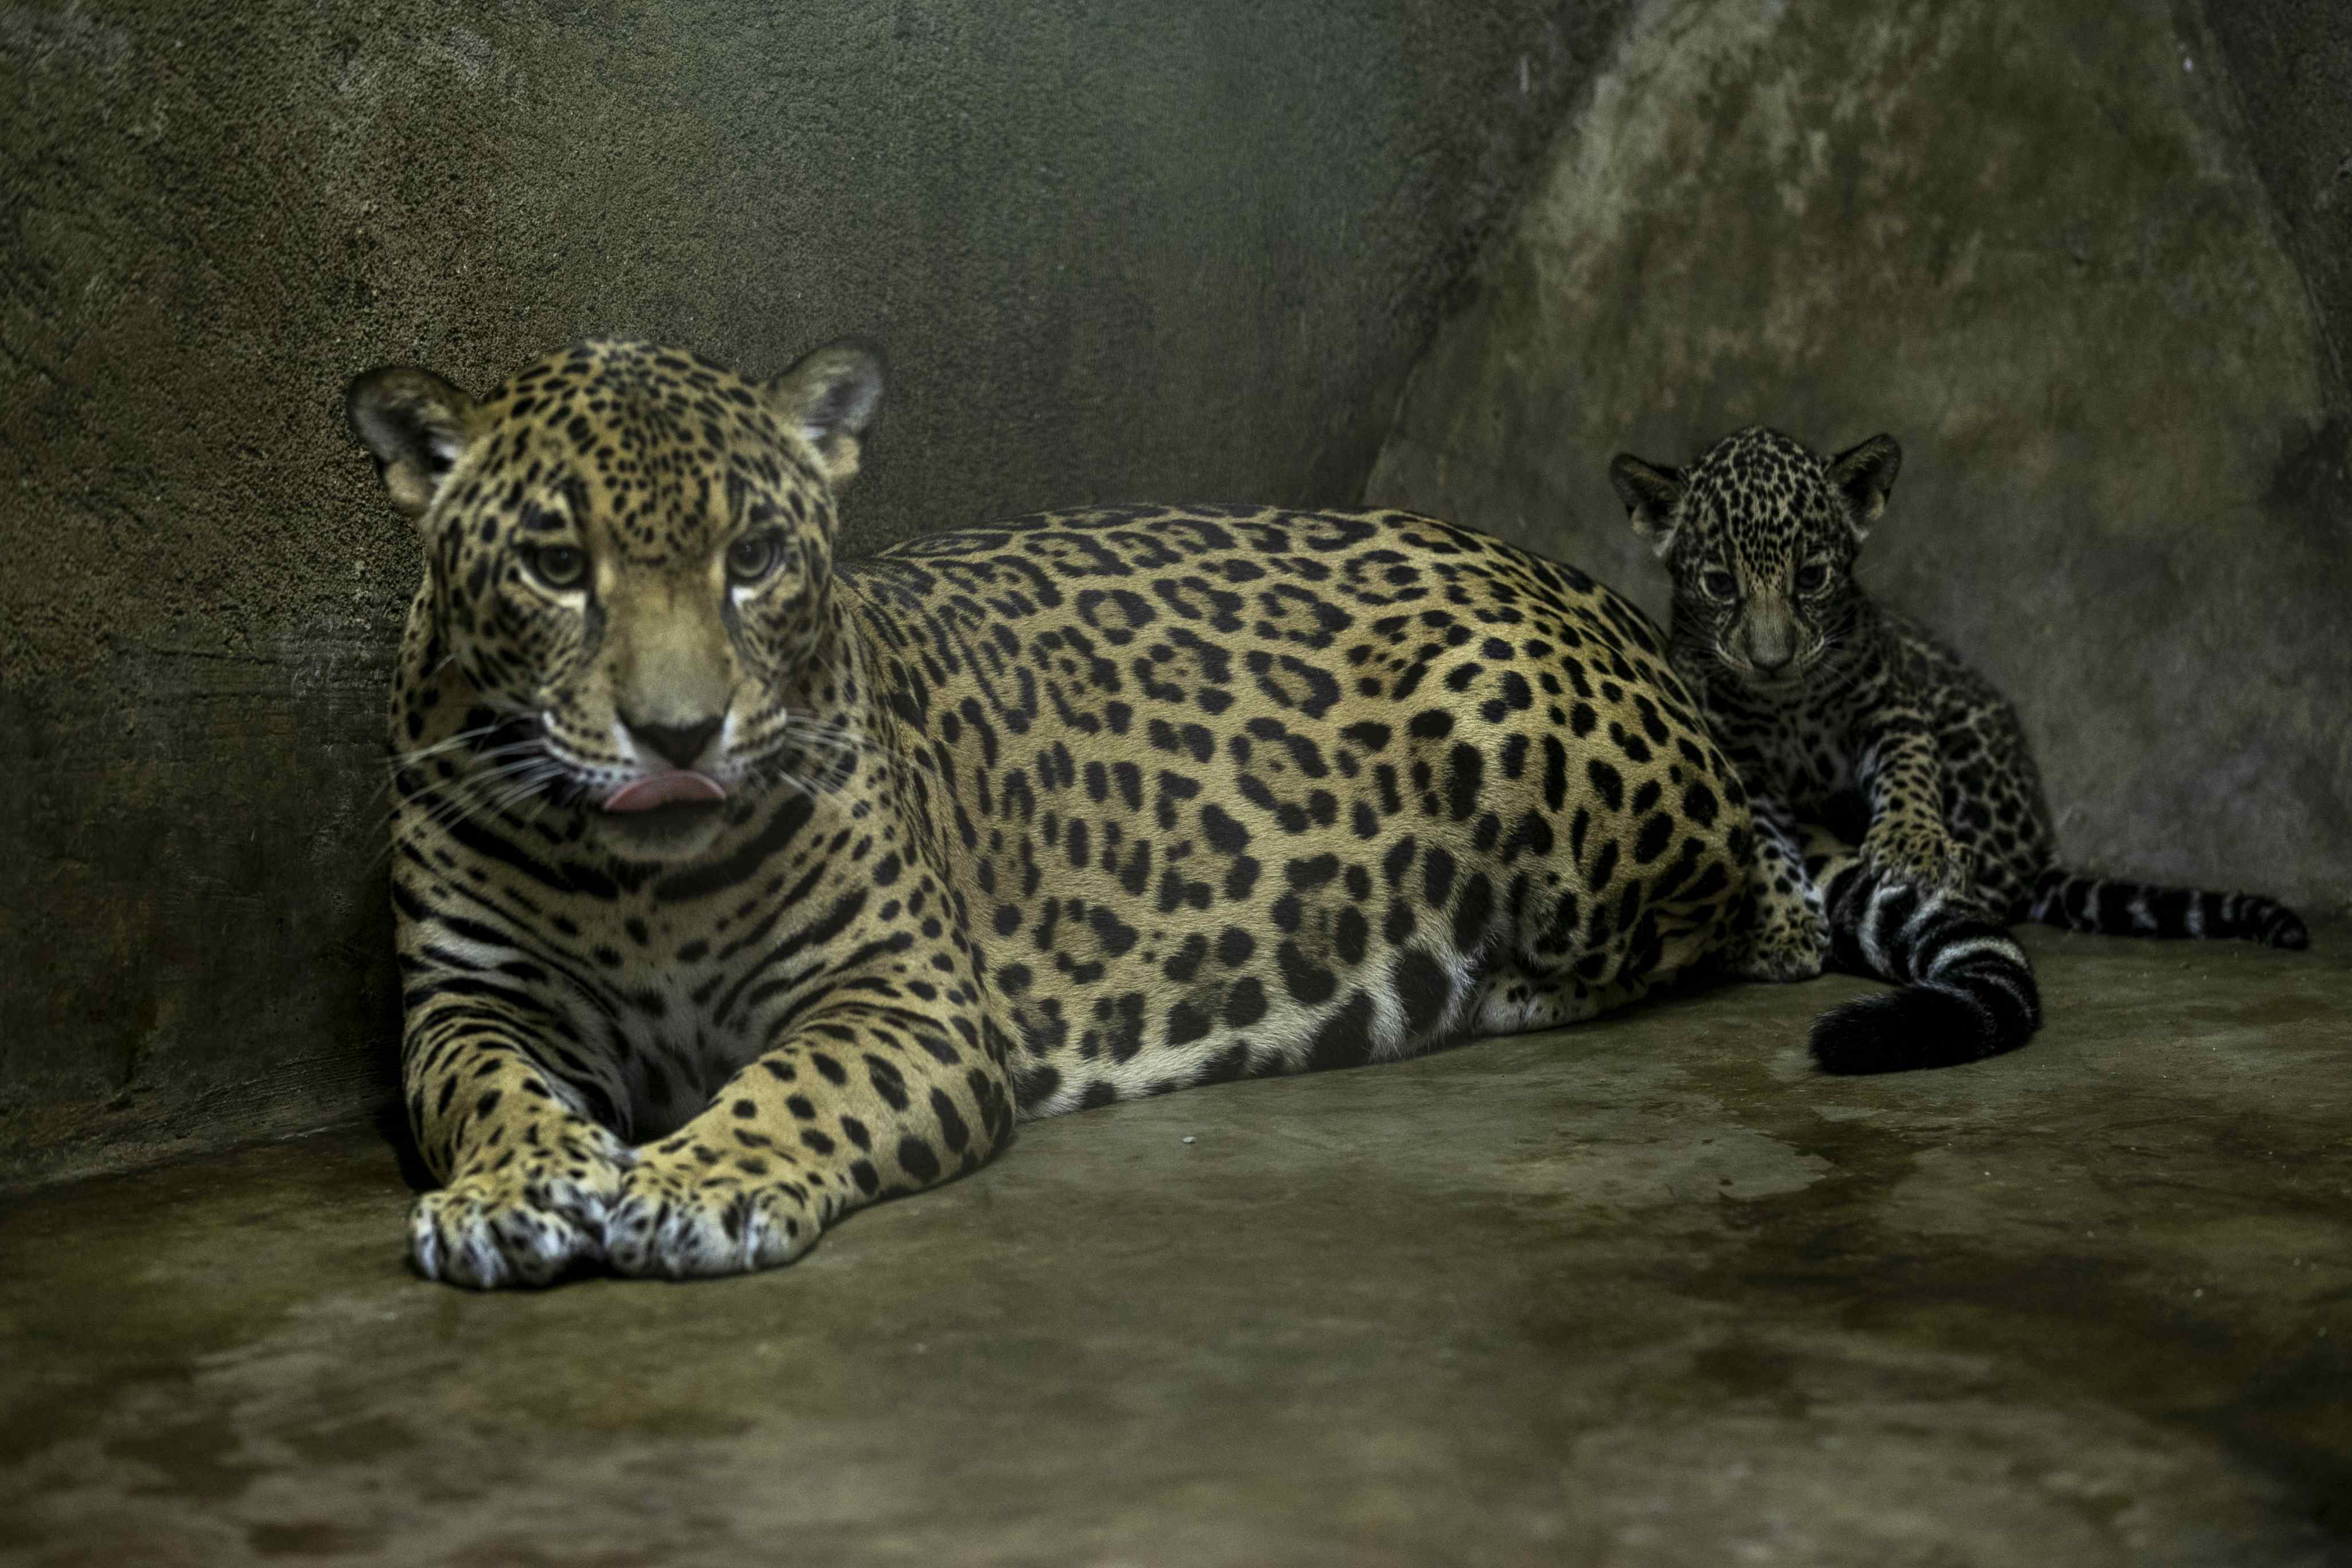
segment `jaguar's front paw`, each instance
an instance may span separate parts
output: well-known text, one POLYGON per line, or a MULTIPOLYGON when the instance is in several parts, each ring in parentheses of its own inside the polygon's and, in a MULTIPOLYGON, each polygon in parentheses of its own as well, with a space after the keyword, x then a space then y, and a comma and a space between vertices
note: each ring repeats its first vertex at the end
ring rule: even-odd
POLYGON ((609 1157, 581 1161, 535 1154, 499 1170, 462 1176, 442 1190, 423 1194, 415 1202, 410 1215, 410 1253, 413 1265, 423 1277, 474 1289, 546 1285, 575 1267, 601 1262, 607 1210, 622 1186, 622 1167, 609 1157))
POLYGON ((1862 859, 1874 873, 1925 889, 1946 892, 1965 898, 1973 894, 1974 853, 1956 841, 1941 826, 1913 825, 1884 819, 1872 825, 1859 847, 1862 859))
POLYGON ((680 1279, 756 1271, 791 1262, 814 1244, 823 1222, 801 1184, 702 1163, 689 1145, 672 1153, 648 1151, 626 1177, 621 1194, 605 1216, 603 1243, 606 1262, 622 1275, 680 1279))

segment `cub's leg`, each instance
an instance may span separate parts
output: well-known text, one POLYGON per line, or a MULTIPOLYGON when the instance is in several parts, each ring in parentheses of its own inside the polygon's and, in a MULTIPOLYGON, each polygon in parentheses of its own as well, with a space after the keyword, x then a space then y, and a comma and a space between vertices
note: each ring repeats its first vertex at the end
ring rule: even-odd
POLYGON ((1778 801, 1759 795, 1749 798, 1755 826, 1744 912, 1724 958, 1727 968, 1743 978, 1771 982, 1794 982, 1814 978, 1823 972, 1832 943, 1818 879, 1809 872, 1804 859, 1809 829, 1778 801))
POLYGON ((460 1001, 436 994, 413 1011, 404 1050, 404 1076, 411 1123, 425 1163, 444 1186, 415 1200, 410 1218, 410 1256, 424 1277, 477 1289, 546 1284, 572 1267, 602 1260, 605 1209, 619 1192, 631 1152, 621 1138, 586 1115, 579 1091, 544 1069, 524 1043, 550 1023, 528 1018, 520 999, 505 1007, 478 997, 460 1001))
POLYGON ((1859 850, 1866 868, 1925 889, 1973 897, 1974 855, 1953 837, 1946 820, 1944 775, 1934 737, 1923 717, 1908 709, 1883 717, 1861 760, 1857 773, 1869 804, 1870 820, 1859 850))
POLYGON ((609 1266, 622 1274, 679 1279, 744 1272, 791 1262, 838 1215, 880 1197, 918 1190, 977 1167, 1009 1138, 1014 1115, 1001 1049, 967 1020, 934 1017, 881 1003, 835 1002, 800 1023, 781 1044, 737 1072, 706 1110, 667 1139, 640 1148, 606 1220, 604 1250, 609 1266))

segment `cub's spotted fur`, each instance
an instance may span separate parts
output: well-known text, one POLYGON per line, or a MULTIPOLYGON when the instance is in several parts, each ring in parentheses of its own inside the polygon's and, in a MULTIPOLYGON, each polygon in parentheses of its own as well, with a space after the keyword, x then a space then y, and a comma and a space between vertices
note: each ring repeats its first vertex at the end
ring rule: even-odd
POLYGON ((445 1184, 415 1204, 411 1254, 424 1274, 477 1287, 545 1281, 579 1266, 678 1278, 784 1263, 845 1211, 971 1170, 1003 1144, 1018 1118, 1211 1082, 1405 1056, 1453 1038, 1583 1019, 1711 956, 1755 970, 1739 930, 1759 845, 1743 791, 1641 614, 1579 573, 1427 518, 1213 507, 1096 508, 931 536, 861 561, 835 561, 835 489, 852 475, 881 389, 872 355, 835 344, 764 384, 681 353, 607 342, 553 354, 479 401, 421 370, 379 370, 353 384, 348 411, 425 547, 394 690, 395 871, 408 1109, 425 1159, 445 1184))
MULTIPOLYGON (((1872 603, 1852 576, 1859 547, 1884 510, 1901 458, 1894 438, 1881 435, 1828 460, 1780 432, 1751 426, 1717 441, 1685 469, 1662 468, 1620 454, 1610 473, 1633 523, 1673 573, 1670 655, 1769 822, 1816 824, 1858 847, 1870 891, 1857 880, 1840 897, 1833 838, 1815 837, 1811 871, 1829 898, 1841 963, 1885 970, 1882 955, 1863 953, 1852 912, 1878 900, 1910 921, 1949 899, 1992 923, 2031 919, 2077 931, 2159 936, 2241 937, 2294 949, 2306 945, 2305 928, 2293 911, 2266 898, 2152 886, 2074 873, 2055 865, 2054 834, 2037 771, 2015 710, 1998 690, 1919 627, 1872 603)), ((1830 1016, 1815 1031, 1822 1065, 1847 1070, 1940 1064, 2021 1044, 2036 1019, 2022 953, 1990 926, 1980 925, 1918 944, 1923 961, 1976 979, 1955 989, 1937 984, 1830 1016)))

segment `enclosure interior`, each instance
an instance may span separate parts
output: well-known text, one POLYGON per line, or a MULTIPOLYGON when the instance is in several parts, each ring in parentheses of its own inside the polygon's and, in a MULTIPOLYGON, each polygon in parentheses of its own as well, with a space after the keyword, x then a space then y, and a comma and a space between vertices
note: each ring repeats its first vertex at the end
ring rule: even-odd
POLYGON ((0 1323, 46 1356, 11 1357, 0 1531, 47 1561, 184 1536, 194 1561, 277 1552, 499 1561, 715 1561, 797 1530, 820 1560, 1409 1562, 1452 1554, 1661 1563, 1732 1540, 1796 1561, 1886 1563, 1947 1542, 1967 1561, 2338 1561, 2352 1483, 2352 1129, 2342 1108, 2352 994, 2352 14, 2324 0, 1908 0, 1068 4, 208 6, 28 4, 1 14, 0 447, 11 569, 0 575, 0 729, 16 751, 0 862, 0 1323), (341 386, 370 364, 419 363, 476 391, 578 336, 638 335, 763 374, 846 331, 887 348, 887 412, 844 509, 848 548, 1079 501, 1188 498, 1411 508, 1576 563, 1662 615, 1664 582, 1607 485, 1614 451, 1672 463, 1752 421, 1829 448, 1891 431, 1906 457, 1864 580, 1939 630, 2020 702, 2072 861, 2138 877, 2276 893, 2315 917, 2310 955, 2035 935, 2051 1023, 2025 1053, 1963 1073, 1853 1087, 1807 1076, 1802 1022, 1857 984, 1724 990, 1397 1068, 1224 1088, 1035 1127, 1008 1159, 949 1192, 864 1215, 785 1274, 665 1295, 599 1283, 534 1300, 464 1300, 401 1274, 383 705, 419 550, 342 426, 341 386), (621 1500, 670 1484, 683 1513, 621 1500))

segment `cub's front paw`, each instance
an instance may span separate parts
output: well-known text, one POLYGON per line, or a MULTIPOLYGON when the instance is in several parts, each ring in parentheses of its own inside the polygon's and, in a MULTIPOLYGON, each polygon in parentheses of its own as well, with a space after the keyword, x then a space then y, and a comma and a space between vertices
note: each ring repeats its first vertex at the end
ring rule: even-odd
POLYGON ((823 1222, 801 1183, 702 1163, 690 1144, 673 1152, 646 1150, 604 1217, 604 1253, 609 1267, 623 1275, 678 1279, 756 1271, 790 1262, 814 1243, 823 1222))
POLYGON ((546 1285, 574 1266, 600 1262, 606 1210, 621 1185, 620 1165, 604 1162, 585 1168, 538 1157, 500 1170, 461 1177, 442 1190, 420 1195, 410 1215, 410 1257, 423 1277, 473 1289, 546 1285))
POLYGON ((1823 972, 1828 942, 1827 928, 1817 921, 1811 929, 1786 927, 1764 931, 1731 954, 1730 969, 1742 978, 1770 983, 1798 982, 1815 978, 1823 972))
POLYGON ((1871 826, 1860 847, 1861 858, 1873 872, 1924 889, 1947 892, 1965 898, 1973 892, 1974 855, 1970 850, 1956 842, 1943 827, 1909 825, 1883 820, 1871 826))
POLYGON ((1832 944, 1829 925, 1819 909, 1808 901, 1799 879, 1788 873, 1776 858, 1757 876, 1748 897, 1742 901, 1734 937, 1727 942, 1723 962, 1729 972, 1744 979, 1772 983, 1800 982, 1818 976, 1823 971, 1832 944))

